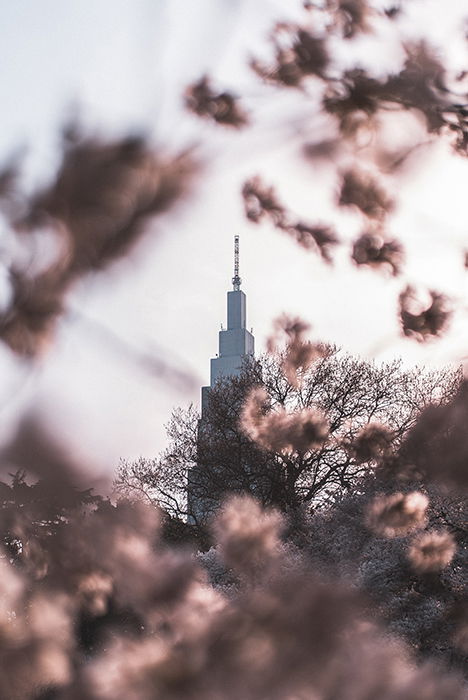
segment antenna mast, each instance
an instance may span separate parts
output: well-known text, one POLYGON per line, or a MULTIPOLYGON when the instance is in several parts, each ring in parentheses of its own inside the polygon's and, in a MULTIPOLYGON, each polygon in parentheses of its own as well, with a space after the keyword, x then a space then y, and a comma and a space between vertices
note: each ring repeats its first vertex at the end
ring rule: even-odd
POLYGON ((232 279, 233 288, 236 292, 240 290, 240 286, 242 281, 239 275, 239 236, 235 234, 234 241, 234 276, 232 279))

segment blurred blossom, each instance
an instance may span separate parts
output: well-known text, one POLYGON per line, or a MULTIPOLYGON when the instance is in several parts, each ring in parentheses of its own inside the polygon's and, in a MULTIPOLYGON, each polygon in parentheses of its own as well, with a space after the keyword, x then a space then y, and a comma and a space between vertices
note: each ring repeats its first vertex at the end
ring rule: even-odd
POLYGON ((307 371, 312 364, 318 359, 323 356, 323 349, 319 346, 308 341, 302 341, 297 338, 287 346, 282 359, 281 365, 285 376, 292 386, 298 388, 301 382, 299 374, 307 371))
POLYGON ((149 697, 151 692, 155 698, 163 698, 159 691, 158 672, 161 667, 164 674, 168 653, 168 645, 161 639, 155 638, 138 641, 117 637, 111 643, 106 654, 102 654, 89 665, 85 672, 84 685, 86 689, 84 697, 94 700, 136 700, 149 697), (150 682, 153 675, 153 683, 150 682))
POLYGON ((384 425, 373 422, 367 425, 359 432, 351 443, 345 446, 354 457, 358 463, 364 463, 373 460, 379 461, 388 456, 392 453, 394 438, 392 431, 384 425))
POLYGON ((416 291, 412 286, 408 285, 402 292, 399 298, 400 310, 400 319, 403 332, 405 336, 411 337, 419 341, 426 341, 428 338, 440 335, 445 331, 450 320, 453 312, 447 296, 441 293, 433 291, 429 291, 429 300, 425 302, 418 298, 416 291))
POLYGON ((285 211, 282 205, 277 201, 275 192, 273 187, 266 187, 262 182, 260 176, 255 176, 244 183, 242 190, 246 215, 249 220, 255 223, 259 223, 263 218, 268 216, 274 224, 283 227, 285 220, 285 211))
POLYGON ((326 441, 328 434, 328 424, 318 409, 308 408, 289 413, 282 407, 269 411, 264 411, 268 401, 268 395, 263 388, 252 389, 245 402, 240 421, 241 427, 250 438, 266 449, 282 453, 293 452, 304 453, 312 449, 319 447, 326 441))
POLYGON ((393 207, 393 202, 390 198, 378 183, 375 178, 368 174, 351 170, 344 173, 342 177, 342 181, 341 190, 338 203, 341 206, 354 206, 360 210, 363 214, 372 219, 382 219, 393 207))
POLYGON ((262 510, 259 504, 250 496, 232 497, 225 505, 215 519, 214 532, 219 543, 222 556, 227 565, 232 567, 239 572, 245 572, 255 568, 264 569, 278 555, 279 535, 282 525, 282 519, 278 512, 273 511, 267 512, 262 510))
POLYGON ((330 263, 332 262, 331 248, 338 243, 338 238, 332 227, 324 224, 307 224, 299 220, 298 222, 290 224, 283 229, 288 234, 304 249, 319 252, 325 262, 330 263))
POLYGON ((196 83, 187 88, 185 94, 185 103, 188 109, 192 111, 199 116, 207 117, 222 125, 231 126, 238 128, 246 125, 248 120, 246 114, 241 110, 235 97, 227 92, 215 93, 210 86, 208 78, 205 76, 196 83))
POLYGON ((273 321, 273 333, 267 341, 267 348, 269 352, 274 352, 278 341, 282 341, 284 337, 288 343, 293 343, 298 340, 302 340, 304 336, 310 329, 310 324, 299 317, 292 317, 284 314, 273 321))
POLYGON ((0 317, 0 336, 11 349, 22 356, 33 356, 47 346, 59 316, 63 313, 66 293, 77 278, 91 271, 101 270, 128 252, 142 236, 151 217, 164 212, 187 190, 188 182, 194 171, 194 165, 188 153, 169 156, 152 151, 142 138, 128 138, 113 142, 88 138, 73 133, 65 143, 61 160, 54 183, 32 195, 9 213, 11 223, 22 245, 34 242, 33 232, 49 241, 51 230, 56 241, 56 254, 45 269, 34 270, 32 263, 11 265, 10 275, 12 292, 9 306, 0 317))
POLYGON ((251 66, 256 73, 265 80, 278 83, 288 87, 299 87, 303 80, 310 76, 322 76, 324 71, 328 64, 329 60, 326 42, 321 38, 298 26, 285 23, 278 23, 272 32, 271 39, 275 52, 275 63, 269 66, 256 59, 251 59, 251 66))
POLYGON ((350 39, 360 32, 365 32, 370 29, 368 21, 375 13, 375 11, 366 0, 340 0, 338 4, 338 18, 343 26, 343 34, 345 38, 350 39))
POLYGON ((213 527, 224 560, 241 576, 226 595, 210 586, 189 552, 172 550, 160 544, 151 510, 127 501, 115 507, 105 501, 87 515, 77 514, 43 540, 52 564, 39 586, 28 577, 26 586, 9 565, 3 564, 2 604, 11 617, 0 625, 0 645, 4 660, 0 674, 0 697, 34 700, 49 691, 78 700, 182 700, 215 697, 252 700, 292 697, 327 697, 344 694, 352 700, 383 696, 396 700, 413 700, 421 687, 429 700, 462 700, 464 693, 456 677, 429 666, 417 666, 404 645, 390 640, 375 624, 367 621, 358 595, 335 580, 320 581, 304 553, 282 545, 279 539, 284 520, 275 511, 263 511, 252 497, 234 497, 223 506, 213 527), (133 541, 135 552, 128 551, 133 541))
POLYGON ((294 218, 284 207, 277 198, 274 188, 265 186, 259 176, 255 176, 244 183, 242 190, 245 212, 248 219, 256 224, 267 218, 277 228, 292 237, 303 249, 317 251, 328 264, 332 261, 331 250, 338 242, 338 237, 331 226, 324 224, 309 224, 294 218))
POLYGON ((112 593, 113 585, 111 577, 96 571, 82 576, 78 584, 77 590, 78 596, 83 607, 92 615, 102 615, 106 613, 108 608, 109 599, 112 593))
POLYGON ((404 441, 401 450, 402 462, 399 472, 404 476, 407 470, 406 464, 413 464, 419 472, 427 478, 435 481, 447 488, 465 492, 468 484, 468 469, 467 465, 468 451, 468 437, 466 429, 468 414, 468 383, 465 379, 460 385, 456 394, 448 404, 439 406, 429 405, 421 414, 417 422, 404 441))
POLYGON ((24 583, 18 572, 8 562, 5 558, 1 558, 0 563, 0 638, 3 644, 9 645, 20 632, 16 617, 15 611, 21 604, 21 599, 24 583))
POLYGON ((408 558, 413 569, 420 574, 440 571, 450 564, 456 552, 456 545, 453 537, 448 531, 429 531, 422 533, 413 539, 408 550, 408 558))
POLYGON ((305 339, 305 335, 310 328, 308 323, 297 317, 295 318, 284 314, 273 321, 273 333, 267 340, 267 350, 271 353, 277 352, 277 344, 286 339, 286 348, 281 355, 281 368, 290 384, 295 388, 299 388, 301 381, 301 374, 309 369, 313 362, 327 354, 325 346, 311 343, 305 339))
POLYGON ((407 494, 397 493, 387 496, 376 497, 367 508, 366 517, 366 523, 369 528, 378 535, 384 537, 402 537, 417 529, 425 528, 427 521, 426 511, 429 503, 427 496, 419 492, 412 492, 407 494))
POLYGON ((389 269, 394 276, 400 273, 403 258, 403 250, 401 244, 395 240, 387 240, 382 236, 378 234, 368 233, 364 233, 354 242, 352 254, 352 258, 357 265, 367 265, 376 269, 389 269))
POLYGON ((456 627, 453 639, 455 644, 463 653, 468 654, 468 604, 465 602, 456 608, 456 627))
MULTIPOLYGON (((444 84, 445 70, 432 48, 425 41, 404 46, 406 61, 400 73, 392 73, 382 80, 376 79, 359 66, 343 73, 341 80, 336 83, 330 81, 328 93, 324 101, 325 109, 338 117, 341 129, 346 136, 350 115, 363 111, 370 118, 386 105, 392 104, 404 109, 415 109, 424 116, 428 133, 439 133, 446 126, 451 94, 444 84)), ((466 117, 461 110, 454 109, 455 113, 460 115, 460 119, 454 126, 458 139, 457 146, 461 151, 467 145, 463 143, 466 126, 466 117)))

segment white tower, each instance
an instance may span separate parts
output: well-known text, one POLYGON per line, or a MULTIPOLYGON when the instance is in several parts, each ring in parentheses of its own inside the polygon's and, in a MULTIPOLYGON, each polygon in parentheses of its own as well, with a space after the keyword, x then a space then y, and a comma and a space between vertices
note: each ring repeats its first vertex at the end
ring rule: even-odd
POLYGON ((233 289, 227 293, 227 329, 222 329, 219 333, 219 352, 217 357, 211 359, 210 387, 202 387, 202 412, 205 405, 207 393, 213 387, 219 377, 239 376, 245 356, 254 355, 254 336, 246 329, 246 295, 240 288, 242 280, 239 275, 239 236, 236 235, 234 241, 234 275, 232 279, 233 289))
MULTIPOLYGON (((241 280, 239 273, 239 236, 234 237, 235 248, 234 277, 232 278, 233 290, 227 293, 227 329, 222 329, 219 333, 219 352, 217 357, 211 359, 210 385, 202 388, 202 404, 201 419, 198 426, 199 438, 202 430, 209 432, 210 428, 206 413, 209 393, 220 377, 239 376, 245 357, 254 355, 254 337, 246 328, 246 296, 240 288, 241 280)), ((188 470, 188 523, 203 522, 213 511, 215 501, 205 495, 209 486, 202 465, 197 464, 188 470)))

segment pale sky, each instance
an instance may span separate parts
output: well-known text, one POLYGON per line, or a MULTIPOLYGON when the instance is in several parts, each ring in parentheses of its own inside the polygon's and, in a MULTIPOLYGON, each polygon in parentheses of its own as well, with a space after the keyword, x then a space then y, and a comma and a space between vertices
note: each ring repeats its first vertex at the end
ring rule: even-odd
MULTIPOLYGON (((300 215, 311 221, 333 218, 346 241, 359 231, 359 219, 337 214, 333 206, 334 191, 330 173, 302 161, 297 123, 304 123, 304 106, 295 94, 272 99, 271 88, 260 86, 245 66, 249 55, 267 52, 265 38, 274 20, 299 16, 300 3, 283 0, 87 0, 17 0, 0 7, 0 59, 3 71, 0 87, 0 157, 6 157, 22 145, 27 146, 26 183, 32 184, 51 174, 56 162, 57 129, 77 106, 85 124, 110 136, 140 130, 170 150, 194 144, 205 163, 205 175, 193 194, 169 216, 155 222, 155 234, 108 273, 83 282, 70 294, 69 305, 90 321, 62 320, 56 345, 33 370, 24 370, 3 351, 2 434, 6 436, 22 410, 31 405, 42 413, 51 430, 90 464, 90 472, 111 472, 120 457, 152 456, 165 446, 164 429, 172 407, 199 400, 199 386, 209 382, 209 359, 217 352, 217 332, 225 320, 226 293, 231 286, 233 234, 241 236, 241 275, 248 305, 248 325, 254 327, 257 351, 262 351, 274 317, 285 311, 305 317, 313 325, 312 338, 334 342, 353 353, 384 359, 402 355, 408 363, 458 362, 468 351, 468 316, 460 310, 446 339, 423 346, 399 338, 395 304, 403 282, 354 268, 348 261, 348 250, 341 250, 332 269, 266 224, 257 227, 245 221, 239 191, 244 178, 257 173, 276 186, 282 200, 300 215), (256 116, 251 130, 241 134, 227 133, 184 113, 180 98, 185 86, 208 71, 222 88, 236 88, 256 116), (141 352, 161 354, 193 378, 191 386, 182 388, 139 370, 109 337, 110 332, 141 352)), ((401 180, 400 206, 390 221, 390 230, 403 239, 407 250, 406 278, 449 293, 465 306, 467 278, 459 249, 466 247, 468 224, 466 205, 467 162, 451 156, 445 144, 421 156, 419 172, 401 180)), ((405 27, 408 37, 426 31, 443 49, 444 57, 456 67, 466 61, 466 48, 453 39, 461 24, 464 2, 446 2, 441 15, 439 0, 414 1, 405 27)), ((369 37, 356 50, 365 55, 378 49, 369 37)))

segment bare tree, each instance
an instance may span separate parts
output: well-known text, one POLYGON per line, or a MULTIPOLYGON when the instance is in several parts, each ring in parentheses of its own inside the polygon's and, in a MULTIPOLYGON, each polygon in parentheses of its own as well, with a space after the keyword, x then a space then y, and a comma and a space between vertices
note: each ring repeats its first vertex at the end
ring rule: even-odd
POLYGON ((266 506, 272 505, 289 512, 304 508, 313 509, 334 501, 336 496, 353 488, 381 457, 395 452, 403 438, 414 425, 422 409, 429 405, 445 403, 454 395, 461 378, 460 372, 453 369, 430 371, 419 368, 404 370, 400 360, 378 364, 350 356, 331 347, 303 373, 299 383, 292 381, 284 367, 284 355, 265 355, 245 365, 241 377, 221 378, 210 392, 202 418, 191 405, 188 409, 175 409, 168 427, 169 448, 156 459, 121 464, 116 482, 117 489, 126 493, 138 493, 176 516, 205 517, 214 512, 225 494, 247 492, 254 495, 266 506), (243 413, 252 388, 264 388, 266 401, 260 408, 260 414, 270 421, 261 439, 251 431, 243 413), (303 415, 308 415, 299 443, 281 441, 281 431, 291 434, 291 422, 303 415), (318 441, 311 432, 312 416, 320 416, 325 431, 318 441))

